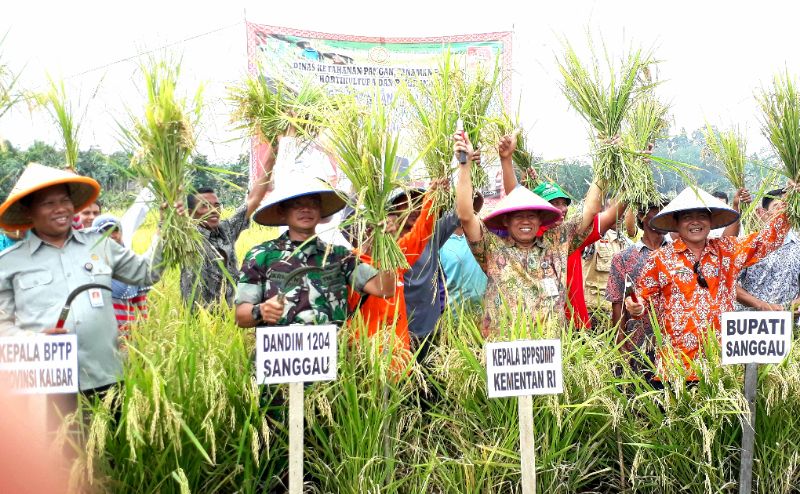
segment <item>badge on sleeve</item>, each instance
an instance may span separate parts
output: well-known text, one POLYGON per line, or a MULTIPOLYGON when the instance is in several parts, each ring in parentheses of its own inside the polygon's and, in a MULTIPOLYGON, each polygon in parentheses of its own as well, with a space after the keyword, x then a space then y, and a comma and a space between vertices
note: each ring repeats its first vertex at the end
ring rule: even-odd
POLYGON ((545 295, 549 297, 557 297, 559 294, 558 287, 555 279, 551 277, 550 278, 546 278, 542 280, 542 284, 545 295))
POLYGON ((95 288, 88 290, 88 294, 90 299, 90 305, 94 308, 100 308, 104 307, 103 295, 101 289, 95 288))

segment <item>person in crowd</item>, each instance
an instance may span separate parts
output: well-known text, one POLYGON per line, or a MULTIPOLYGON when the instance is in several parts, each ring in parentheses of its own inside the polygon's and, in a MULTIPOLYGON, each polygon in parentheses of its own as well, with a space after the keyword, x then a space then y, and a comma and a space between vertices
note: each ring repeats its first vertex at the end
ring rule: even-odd
POLYGON ((687 187, 649 222, 655 230, 679 232, 679 238, 672 243, 655 251, 646 262, 638 281, 636 300, 631 296, 625 298, 625 309, 635 318, 649 317, 645 309, 652 307, 667 344, 657 357, 659 377, 668 377, 664 372, 673 368, 672 359, 682 362, 687 381, 698 380, 692 362, 702 355, 702 346, 709 337, 708 331, 713 331, 719 340, 720 313, 732 310, 736 294, 736 281, 743 268, 751 266, 781 246, 790 226, 783 207, 779 207, 765 229, 742 238, 733 237, 709 238, 711 229, 724 227, 738 221, 739 213, 699 188, 687 187))
MULTIPOLYGON (((613 257, 631 245, 625 233, 615 228, 610 228, 597 242, 585 248, 582 256, 583 262, 584 296, 592 327, 600 327, 603 322, 611 321, 612 311, 612 306, 605 296, 613 257)), ((621 222, 616 225, 622 227, 621 222)))
MULTIPOLYGON (((395 354, 399 363, 404 367, 407 362, 410 348, 410 341, 403 283, 398 283, 394 296, 384 298, 355 293, 349 299, 350 311, 359 313, 361 318, 368 329, 368 335, 372 336, 379 332, 381 328, 395 328, 395 354)), ((410 266, 419 258, 431 237, 436 218, 431 210, 433 205, 433 195, 438 188, 447 186, 447 181, 435 181, 425 193, 420 216, 415 222, 411 230, 399 236, 397 242, 410 266)), ((392 233, 404 231, 402 218, 396 210, 392 210, 387 219, 387 232, 392 233)), ((370 241, 359 245, 357 253, 363 263, 372 264, 370 241)), ((398 279, 402 279, 406 269, 398 269, 398 279)))
POLYGON ((268 143, 261 145, 268 149, 258 155, 263 157, 258 168, 262 171, 253 178, 253 184, 244 201, 228 219, 221 219, 222 204, 213 188, 199 188, 187 197, 186 206, 194 218, 200 221, 198 229, 204 240, 204 251, 198 254, 203 256, 203 262, 199 271, 185 268, 180 271, 180 289, 183 300, 192 308, 195 304, 210 306, 217 303, 231 305, 234 299, 234 287, 239 274, 235 246, 237 240, 243 231, 249 227, 251 216, 268 192, 272 190, 272 172, 275 161, 275 154, 268 143))
MULTIPOLYGON (((793 229, 788 232, 782 245, 776 250, 759 262, 743 270, 736 288, 737 310, 747 310, 781 311, 789 309, 796 311, 800 301, 800 238, 797 231, 793 229)), ((784 193, 784 189, 776 189, 767 193, 761 204, 761 214, 767 218, 784 206, 782 199, 784 193)))
POLYGON ((360 263, 355 255, 345 247, 326 244, 316 237, 316 228, 322 218, 340 211, 346 205, 336 191, 326 187, 320 182, 301 181, 281 189, 281 194, 273 194, 253 215, 253 221, 265 226, 287 226, 288 230, 277 238, 253 247, 247 254, 243 262, 235 299, 237 324, 244 328, 265 325, 316 324, 343 324, 347 317, 347 286, 358 292, 380 298, 394 297, 397 281, 393 271, 380 271, 365 263, 360 263), (295 280, 287 279, 292 271, 305 266, 321 267, 321 272, 309 272, 295 280))
POLYGON ((96 200, 79 211, 75 217, 76 229, 86 229, 91 228, 96 217, 102 213, 102 204, 100 200, 96 200))
MULTIPOLYGON (((148 314, 147 294, 152 287, 131 285, 118 280, 112 280, 112 302, 121 338, 128 338, 131 324, 138 319, 146 319, 148 314)), ((91 230, 102 235, 106 235, 121 246, 125 247, 122 236, 122 225, 121 220, 110 214, 101 214, 95 219, 91 230)))
MULTIPOLYGON (((26 237, 0 254, 0 336, 40 333, 48 334, 75 333, 78 338, 78 385, 81 393, 88 397, 104 392, 121 378, 123 369, 118 346, 118 332, 110 292, 97 289, 78 294, 72 302, 71 310, 63 328, 56 328, 59 316, 68 294, 88 283, 99 283, 110 288, 113 279, 136 285, 152 285, 160 278, 160 242, 155 241, 149 255, 139 256, 110 239, 96 233, 74 230, 71 221, 76 211, 94 202, 101 188, 94 179, 33 163, 27 166, 6 200, 0 207, 0 227, 7 229, 32 228, 26 237)), ((62 411, 75 410, 76 396, 68 396, 57 402, 62 411)))
MULTIPOLYGON (((446 283, 446 296, 447 306, 456 314, 463 310, 480 307, 486 290, 487 277, 475 259, 471 251, 463 229, 460 225, 443 246, 440 253, 440 260, 446 283)), ((473 200, 473 211, 478 215, 483 207, 483 196, 476 191, 473 200)))
POLYGON ((0 252, 13 245, 24 237, 26 231, 18 229, 7 231, 0 229, 0 252))
MULTIPOLYGON (((561 211, 562 215, 560 219, 538 233, 558 251, 562 258, 562 264, 567 268, 558 277, 559 290, 567 290, 565 309, 569 319, 577 328, 585 329, 591 327, 591 322, 585 302, 582 263, 582 251, 601 238, 625 213, 626 205, 613 200, 607 209, 602 209, 603 192, 596 182, 591 183, 585 198, 582 213, 571 219, 566 219, 572 199, 559 185, 551 181, 543 181, 532 191, 561 211)), ((515 174, 511 157, 516 147, 516 136, 512 134, 502 138, 498 147, 503 175, 504 190, 507 195, 520 185, 515 174)))
POLYGON ((614 254, 611 263, 605 296, 607 301, 611 304, 612 314, 611 319, 613 326, 617 327, 617 343, 622 345, 623 351, 632 354, 640 353, 654 358, 653 350, 655 345, 653 329, 649 318, 637 319, 631 318, 623 306, 625 297, 626 283, 632 283, 631 289, 635 289, 635 284, 638 280, 646 261, 654 251, 669 244, 664 232, 652 228, 650 222, 659 212, 667 204, 663 201, 656 204, 651 204, 645 209, 640 210, 636 215, 636 226, 643 231, 642 238, 633 245, 622 251, 614 254))
MULTIPOLYGON (((740 222, 738 218, 735 222, 723 228, 714 229, 709 233, 709 238, 719 238, 723 236, 739 236, 740 232, 740 222)), ((732 207, 736 212, 740 212, 741 205, 748 204, 753 200, 748 189, 744 188, 738 190, 737 190, 733 197, 733 202, 732 207)), ((712 196, 720 200, 726 205, 730 205, 727 193, 719 190, 713 193, 712 196)))
POLYGON ((558 273, 565 270, 564 260, 553 246, 537 235, 541 227, 552 225, 562 217, 562 211, 524 187, 515 188, 497 204, 496 208, 482 220, 476 214, 473 207, 474 192, 470 173, 472 153, 471 144, 460 134, 455 135, 454 153, 467 152, 467 162, 459 166, 456 190, 456 208, 460 222, 474 257, 488 277, 481 328, 483 336, 495 334, 510 326, 510 321, 519 313, 532 315, 545 322, 562 323, 565 319, 563 310, 564 292, 558 288, 558 273), (490 230, 507 231, 507 237, 501 237, 490 230))

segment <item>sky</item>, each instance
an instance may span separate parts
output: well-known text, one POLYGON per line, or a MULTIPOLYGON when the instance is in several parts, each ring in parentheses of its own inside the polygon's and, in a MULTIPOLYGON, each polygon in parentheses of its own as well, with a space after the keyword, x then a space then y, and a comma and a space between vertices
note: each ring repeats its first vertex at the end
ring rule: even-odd
MULTIPOLYGON (((760 133, 754 92, 785 67, 793 74, 800 74, 800 55, 796 37, 798 6, 791 2, 684 1, 648 2, 623 0, 546 2, 474 1, 444 2, 409 0, 394 2, 345 0, 292 2, 226 0, 221 2, 152 1, 118 2, 108 1, 6 2, 0 22, 0 33, 8 32, 2 47, 2 60, 21 73, 22 87, 43 90, 47 75, 64 79, 69 96, 81 114, 81 149, 96 145, 107 152, 119 149, 117 122, 124 121, 128 109, 141 109, 142 97, 137 85, 139 54, 167 46, 172 53, 182 56, 182 83, 191 88, 204 83, 206 106, 198 149, 214 162, 233 160, 248 148, 246 142, 229 127, 225 88, 242 77, 247 64, 244 19, 257 23, 333 33, 375 36, 428 36, 505 31, 513 31, 513 101, 520 104, 523 126, 529 131, 531 150, 547 159, 581 156, 589 151, 588 129, 560 92, 556 58, 562 51, 565 38, 580 51, 587 46, 587 32, 604 41, 611 55, 620 56, 629 45, 652 48, 659 63, 659 96, 671 104, 672 133, 699 128, 707 121, 722 128, 736 123, 747 132, 749 153, 768 146, 760 133)), ((58 145, 57 129, 42 111, 30 112, 24 105, 0 120, 0 136, 18 146, 26 146, 36 139, 58 145)))

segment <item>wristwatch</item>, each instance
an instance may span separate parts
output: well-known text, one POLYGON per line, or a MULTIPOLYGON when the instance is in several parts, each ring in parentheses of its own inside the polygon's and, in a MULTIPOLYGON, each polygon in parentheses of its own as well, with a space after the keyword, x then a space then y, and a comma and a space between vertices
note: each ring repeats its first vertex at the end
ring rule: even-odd
POLYGON ((253 319, 256 324, 264 322, 260 309, 260 304, 256 304, 252 306, 251 315, 253 319))

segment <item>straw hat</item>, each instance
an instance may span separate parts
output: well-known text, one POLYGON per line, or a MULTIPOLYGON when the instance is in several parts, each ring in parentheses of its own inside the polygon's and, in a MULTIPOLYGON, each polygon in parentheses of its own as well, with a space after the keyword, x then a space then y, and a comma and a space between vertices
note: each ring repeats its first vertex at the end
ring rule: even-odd
POLYGON ((300 197, 319 194, 321 201, 321 218, 328 217, 338 212, 345 206, 345 202, 336 191, 330 188, 326 183, 319 179, 309 180, 301 179, 270 195, 253 214, 252 218, 256 223, 267 226, 285 226, 284 222, 280 220, 279 205, 283 202, 300 197))
POLYGON ((49 167, 36 163, 30 163, 25 169, 6 200, 0 206, 0 227, 10 230, 29 228, 32 224, 24 213, 20 200, 37 191, 56 185, 64 184, 68 186, 69 194, 76 211, 81 210, 96 200, 100 192, 100 185, 94 180, 88 177, 78 175, 66 170, 49 167))
POLYGON ((503 218, 506 214, 518 211, 536 211, 540 212, 541 220, 541 226, 548 226, 556 222, 562 216, 561 211, 539 196, 524 187, 517 187, 499 202, 494 210, 486 215, 483 219, 484 224, 490 229, 497 230, 506 230, 506 226, 503 223, 503 218))
POLYGON ((705 211, 711 213, 711 229, 723 228, 739 220, 739 213, 714 196, 699 188, 688 187, 679 194, 650 221, 651 228, 669 232, 677 232, 677 223, 674 217, 674 213, 692 211, 705 211))

